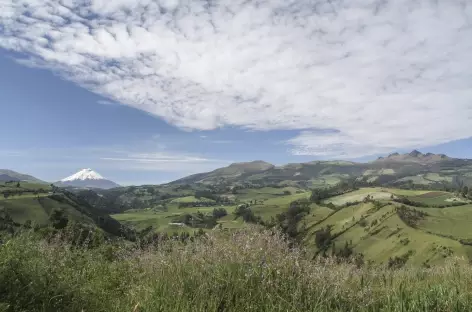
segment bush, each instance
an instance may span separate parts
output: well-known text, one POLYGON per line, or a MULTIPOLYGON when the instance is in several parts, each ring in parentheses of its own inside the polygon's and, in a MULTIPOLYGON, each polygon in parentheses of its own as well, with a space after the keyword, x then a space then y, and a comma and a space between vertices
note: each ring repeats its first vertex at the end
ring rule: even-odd
POLYGON ((227 215, 228 214, 226 210, 227 209, 221 208, 215 208, 212 213, 214 218, 219 219, 227 215))
POLYGON ((365 218, 361 218, 358 223, 361 227, 366 227, 368 226, 368 222, 365 218))

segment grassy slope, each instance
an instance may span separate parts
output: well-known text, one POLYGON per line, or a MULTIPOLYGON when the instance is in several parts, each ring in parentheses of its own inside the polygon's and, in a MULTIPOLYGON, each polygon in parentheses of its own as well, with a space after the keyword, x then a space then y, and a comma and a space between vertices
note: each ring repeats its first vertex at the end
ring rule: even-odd
MULTIPOLYGON (((391 257, 397 256, 401 256, 411 250, 414 253, 408 263, 412 265, 420 265, 427 260, 431 263, 442 262, 444 259, 444 255, 448 256, 447 250, 452 251, 456 257, 467 257, 468 248, 453 240, 432 235, 416 229, 407 226, 403 222, 395 213, 392 213, 376 226, 367 232, 362 226, 357 225, 338 238, 340 243, 348 240, 352 240, 356 251, 361 252, 369 259, 379 262, 384 263, 391 257), (375 233, 377 229, 382 229, 379 233, 375 233)), ((390 206, 384 208, 385 212, 392 211, 390 206)))
POLYGON ((20 187, 17 187, 17 183, 12 183, 0 182, 0 193, 2 193, 5 191, 15 191, 13 192, 21 191, 25 193, 37 191, 41 190, 46 192, 51 190, 51 189, 50 185, 46 184, 39 183, 33 182, 22 182, 24 181, 20 182, 20 187))
POLYGON ((405 196, 415 196, 423 194, 429 191, 405 190, 376 187, 370 188, 363 188, 356 191, 333 197, 328 199, 323 202, 328 203, 332 203, 336 205, 342 205, 348 202, 352 202, 361 201, 368 195, 372 196, 374 199, 379 200, 389 199, 392 194, 398 196, 400 195, 405 196))
POLYGON ((0 205, 12 218, 16 222, 22 224, 28 220, 30 220, 40 225, 44 225, 48 223, 49 214, 55 209, 63 209, 69 217, 71 219, 79 221, 92 222, 90 219, 82 214, 70 204, 59 202, 53 199, 43 196, 38 198, 29 196, 19 196, 17 197, 13 197, 6 199, 0 199, 0 205))
POLYGON ((314 236, 316 231, 328 225, 333 225, 332 231, 333 235, 338 235, 335 240, 335 245, 339 248, 347 242, 352 243, 355 251, 363 253, 366 259, 379 263, 385 263, 391 257, 404 255, 411 250, 413 254, 407 264, 420 265, 426 261, 433 263, 443 262, 445 258, 454 256, 467 258, 471 255, 472 247, 460 244, 455 238, 472 238, 468 229, 472 218, 472 206, 468 206, 440 209, 429 208, 419 209, 426 211, 431 215, 422 220, 417 229, 407 226, 397 215, 394 210, 394 205, 388 205, 375 212, 371 203, 363 203, 358 205, 345 208, 338 211, 322 222, 313 221, 307 222, 308 228, 304 243, 315 251, 314 236), (366 218, 367 226, 363 227, 356 223, 362 216, 366 218), (453 235, 454 239, 443 237, 429 233, 427 231, 444 235, 453 235), (370 226, 375 219, 377 223, 375 226, 370 226))
POLYGON ((472 205, 468 205, 464 206, 443 208, 418 208, 429 215, 424 220, 419 223, 419 228, 423 229, 423 230, 444 235, 452 236, 459 239, 472 239, 472 233, 471 229, 472 219, 472 205))
POLYGON ((441 205, 450 204, 453 202, 466 202, 466 199, 456 197, 454 194, 446 192, 439 192, 435 191, 433 192, 429 192, 424 194, 413 196, 408 196, 408 200, 409 199, 414 202, 423 203, 427 205, 441 205))

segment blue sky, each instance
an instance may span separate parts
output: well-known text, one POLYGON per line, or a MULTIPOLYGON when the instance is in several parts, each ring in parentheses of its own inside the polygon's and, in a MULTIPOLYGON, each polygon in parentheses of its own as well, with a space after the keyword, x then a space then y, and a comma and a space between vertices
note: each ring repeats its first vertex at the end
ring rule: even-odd
POLYGON ((43 0, 6 0, 0 18, 0 167, 31 174, 48 181, 54 181, 88 167, 121 184, 161 183, 193 173, 211 170, 235 162, 261 159, 276 164, 334 158, 364 161, 395 151, 419 150, 472 158, 472 60, 469 55, 472 48, 472 4, 465 2, 462 7, 450 2, 435 5, 426 0, 415 6, 408 1, 384 1, 318 2, 318 8, 308 1, 282 1, 260 2, 218 1, 209 6, 207 2, 132 0, 101 1, 43 0))

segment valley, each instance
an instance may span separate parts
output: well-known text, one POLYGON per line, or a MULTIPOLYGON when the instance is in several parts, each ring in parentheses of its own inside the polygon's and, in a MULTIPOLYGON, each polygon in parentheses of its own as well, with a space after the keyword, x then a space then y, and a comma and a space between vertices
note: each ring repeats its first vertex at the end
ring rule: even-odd
POLYGON ((450 158, 444 155, 426 154, 414 151, 403 155, 396 153, 369 163, 361 164, 343 161, 319 161, 301 164, 291 164, 277 167, 261 161, 234 164, 211 172, 194 175, 167 184, 119 187, 107 187, 113 184, 89 168, 61 181, 70 185, 10 180, 0 183, 0 211, 19 227, 26 222, 42 227, 50 225, 52 211, 60 211, 72 222, 84 223, 101 230, 107 235, 126 235, 131 238, 158 235, 176 236, 216 231, 233 231, 255 226, 281 228, 289 238, 296 241, 314 257, 336 253, 345 247, 351 254, 359 254, 368 262, 385 265, 394 259, 402 259, 404 265, 425 266, 441 263, 450 258, 460 257, 467 261, 472 258, 472 233, 469 229, 469 222, 472 218, 472 187, 469 191, 470 161, 450 158), (98 182, 106 181, 106 188, 82 187, 98 182))

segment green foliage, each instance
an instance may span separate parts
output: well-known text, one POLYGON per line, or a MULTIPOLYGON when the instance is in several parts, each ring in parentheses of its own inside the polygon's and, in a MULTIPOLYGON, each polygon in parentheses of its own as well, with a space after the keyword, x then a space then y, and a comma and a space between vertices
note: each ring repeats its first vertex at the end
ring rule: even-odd
POLYGON ((424 219, 428 214, 426 212, 407 207, 403 205, 399 207, 397 207, 396 212, 400 218, 404 222, 411 227, 416 228, 418 224, 419 221, 424 219))
POLYGON ((212 213, 212 214, 215 219, 219 219, 226 216, 228 214, 225 208, 215 208, 212 213))
POLYGON ((315 232, 315 244, 319 251, 323 252, 324 253, 328 250, 332 243, 332 239, 333 239, 331 232, 332 226, 329 225, 315 232))
POLYGON ((190 227, 195 228, 212 228, 216 226, 217 224, 217 218, 212 214, 203 214, 203 213, 199 211, 200 212, 189 214, 184 214, 172 220, 173 223, 182 223, 190 227))
POLYGON ((465 197, 467 197, 469 193, 469 187, 467 186, 463 186, 462 191, 462 195, 465 197))
POLYGON ((413 253, 411 250, 401 256, 396 256, 392 258, 389 258, 387 265, 388 268, 391 269, 399 269, 404 266, 409 258, 413 253))
POLYGON ((244 205, 240 205, 234 210, 233 214, 235 215, 236 219, 240 217, 242 218, 244 222, 248 223, 259 224, 263 224, 263 222, 260 216, 256 216, 249 206, 242 204, 244 205))
POLYGON ((290 238, 294 239, 299 237, 300 232, 298 228, 299 223, 305 216, 309 214, 311 209, 309 200, 305 199, 302 199, 291 202, 287 211, 276 215, 275 220, 276 225, 281 229, 282 233, 286 234, 290 238))
POLYGON ((62 229, 66 227, 69 221, 63 210, 58 209, 54 209, 50 215, 50 217, 49 218, 52 225, 55 229, 62 229))

